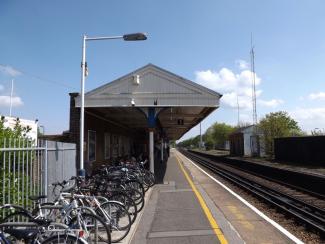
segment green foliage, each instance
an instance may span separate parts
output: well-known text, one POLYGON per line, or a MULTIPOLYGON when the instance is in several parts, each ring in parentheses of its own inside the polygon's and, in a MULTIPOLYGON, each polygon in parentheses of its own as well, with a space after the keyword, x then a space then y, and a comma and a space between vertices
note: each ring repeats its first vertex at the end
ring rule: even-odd
MULTIPOLYGON (((7 139, 11 138, 12 140, 17 139, 26 139, 26 136, 29 131, 30 133, 31 128, 29 126, 25 127, 23 127, 20 123, 19 119, 17 117, 16 123, 14 127, 14 129, 9 128, 4 126, 4 119, 6 119, 2 116, 0 120, 0 143, 2 143, 7 139)), ((2 144, 1 146, 3 146, 2 144)))
POLYGON ((287 112, 283 111, 278 111, 280 112, 275 112, 267 114, 264 118, 261 119, 258 125, 259 130, 262 135, 262 139, 265 145, 265 153, 270 156, 274 156, 274 138, 282 137, 297 136, 301 136, 302 132, 296 121, 289 116, 287 112))
MULTIPOLYGON (((24 153, 12 152, 0 151, 0 203, 8 202, 9 199, 16 204, 25 205, 25 206, 29 203, 28 199, 23 198, 23 194, 25 194, 27 189, 30 189, 32 183, 28 181, 26 163, 23 166, 22 162, 27 162, 27 157, 28 157, 30 162, 33 160, 32 154, 28 156, 28 153, 24 153), (24 189, 22 189, 22 185, 24 185, 24 189)), ((27 133, 32 129, 29 127, 23 127, 20 122, 18 118, 13 129, 4 126, 4 117, 1 117, 0 124, 0 148, 8 148, 27 147, 31 147, 33 142, 26 137, 27 133)))
POLYGON ((9 203, 10 198, 10 202, 15 204, 20 205, 26 206, 31 205, 31 201, 27 198, 26 197, 26 193, 32 186, 36 188, 38 187, 34 185, 33 186, 29 179, 26 175, 27 174, 22 174, 21 171, 20 171, 16 169, 15 174, 11 171, 5 170, 1 170, 0 175, 1 173, 0 184, 0 201, 1 203, 6 202, 4 203, 9 203), (7 187, 3 188, 3 186, 4 185, 7 187), (24 189, 22 189, 22 186, 24 186, 24 189))
POLYGON ((176 142, 177 141, 173 140, 171 141, 170 142, 170 147, 175 148, 176 146, 176 142))
POLYGON ((208 129, 206 133, 209 141, 213 142, 215 148, 223 148, 225 144, 225 143, 228 139, 230 134, 234 131, 235 128, 231 126, 224 123, 218 123, 216 122, 208 129))
MULTIPOLYGON (((231 126, 224 123, 217 123, 217 122, 208 128, 206 132, 202 135, 202 139, 204 143, 206 150, 209 150, 217 148, 223 148, 225 144, 225 143, 228 139, 230 133, 234 132, 234 127, 231 126)), ((178 142, 178 146, 188 148, 198 148, 199 146, 200 141, 200 137, 199 135, 186 140, 185 140, 179 143, 178 142)))
POLYGON ((187 148, 198 148, 199 146, 200 139, 200 135, 197 135, 197 136, 190 138, 181 142, 177 144, 177 146, 187 148))
POLYGON ((311 135, 314 136, 324 136, 325 134, 325 130, 323 129, 315 128, 315 129, 311 131, 311 135))

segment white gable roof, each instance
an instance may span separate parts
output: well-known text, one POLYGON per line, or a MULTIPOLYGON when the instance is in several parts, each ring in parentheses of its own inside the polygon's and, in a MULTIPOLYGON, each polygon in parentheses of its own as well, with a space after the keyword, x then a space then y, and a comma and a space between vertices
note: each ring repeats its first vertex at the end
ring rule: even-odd
MULTIPOLYGON (((131 101, 135 101, 135 106, 140 107, 149 107, 153 106, 164 107, 180 107, 189 106, 212 107, 219 107, 219 99, 223 96, 218 93, 189 80, 183 78, 170 72, 151 64, 147 65, 128 74, 120 78, 95 89, 85 94, 85 107, 126 107, 131 106, 131 101), (139 84, 134 83, 134 76, 139 75, 139 84)), ((76 99, 76 106, 80 107, 80 95, 76 99)))

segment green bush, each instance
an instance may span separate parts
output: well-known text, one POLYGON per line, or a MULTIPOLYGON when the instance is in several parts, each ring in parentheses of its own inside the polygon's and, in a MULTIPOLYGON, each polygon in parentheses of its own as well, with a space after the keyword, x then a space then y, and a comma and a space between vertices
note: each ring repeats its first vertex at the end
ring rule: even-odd
MULTIPOLYGON (((27 177, 27 169, 28 165, 26 164, 28 156, 28 162, 32 162, 36 155, 32 155, 29 153, 24 153, 0 151, 0 204, 5 203, 9 203, 9 198, 11 203, 27 206, 31 202, 25 197, 31 188, 38 189, 35 180, 31 181, 30 177, 27 177), (24 186, 24 189, 21 187, 24 186)), ((27 127, 23 127, 20 123, 19 119, 17 119, 14 129, 9 128, 4 126, 4 118, 2 115, 0 122, 0 149, 9 148, 15 148, 30 147, 34 144, 31 140, 26 137, 31 128, 27 127)), ((29 173, 32 169, 29 169, 29 173)))

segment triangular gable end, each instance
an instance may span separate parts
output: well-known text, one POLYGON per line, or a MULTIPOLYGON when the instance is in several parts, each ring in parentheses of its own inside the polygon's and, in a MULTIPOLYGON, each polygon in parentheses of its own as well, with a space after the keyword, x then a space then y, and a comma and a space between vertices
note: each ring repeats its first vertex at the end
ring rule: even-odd
MULTIPOLYGON (((221 95, 215 92, 163 69, 151 64, 149 64, 116 80, 95 89, 85 94, 85 107, 94 107, 131 106, 131 100, 134 101, 136 106, 203 106, 218 107, 221 95), (139 83, 135 82, 134 76, 139 76, 139 83)), ((76 105, 79 106, 79 96, 76 100, 76 105)))

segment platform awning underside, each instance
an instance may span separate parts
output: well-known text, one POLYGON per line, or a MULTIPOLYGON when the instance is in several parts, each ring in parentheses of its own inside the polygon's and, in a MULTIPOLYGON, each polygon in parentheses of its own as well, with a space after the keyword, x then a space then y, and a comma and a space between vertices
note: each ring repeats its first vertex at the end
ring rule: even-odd
MULTIPOLYGON (((220 94, 176 75, 151 64, 149 64, 129 74, 89 92, 85 94, 85 112, 97 116, 117 124, 126 129, 139 131, 148 129, 148 124, 146 116, 146 112, 149 107, 154 107, 156 112, 157 122, 157 128, 161 129, 169 140, 176 140, 178 139, 207 116, 219 106, 220 94), (138 82, 136 82, 136 76, 138 76, 138 82)), ((80 95, 76 99, 76 106, 80 108, 80 95)))

